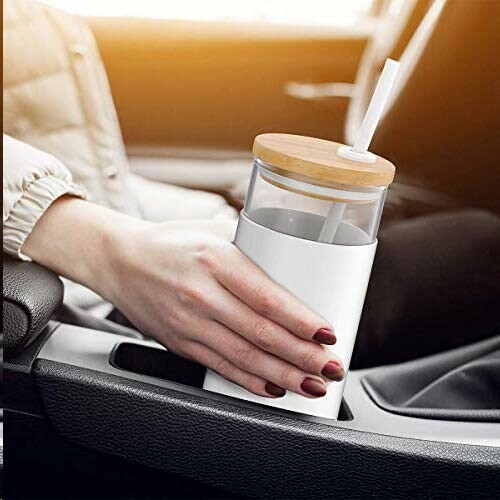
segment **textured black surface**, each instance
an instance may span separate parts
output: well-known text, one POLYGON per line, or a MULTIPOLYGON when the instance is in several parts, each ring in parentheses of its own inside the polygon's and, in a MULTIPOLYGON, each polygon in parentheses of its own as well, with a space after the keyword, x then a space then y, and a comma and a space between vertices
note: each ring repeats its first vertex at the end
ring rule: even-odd
POLYGON ((58 433, 72 443, 191 477, 234 492, 257 497, 317 498, 416 497, 436 498, 494 496, 500 491, 500 449, 494 448, 396 438, 318 424, 251 408, 242 409, 234 405, 50 361, 38 359, 34 366, 34 373, 48 417, 58 433))
POLYGON ((386 410, 403 415, 425 418, 451 420, 500 422, 500 335, 484 341, 423 359, 375 369, 363 377, 362 383, 376 404, 386 410))
POLYGON ((215 499, 234 498, 234 496, 201 483, 170 474, 160 469, 140 465, 113 456, 101 454, 73 446, 60 439, 44 419, 24 413, 5 411, 5 424, 9 430, 5 437, 5 448, 6 462, 4 476, 3 499, 74 499, 177 499, 215 499))
POLYGON ((49 323, 36 338, 19 353, 4 360, 3 365, 3 373, 4 383, 2 392, 4 408, 39 415, 43 414, 40 398, 34 383, 34 379, 32 375, 32 366, 38 353, 46 340, 57 327, 60 324, 51 320, 49 323))
POLYGON ((3 321, 5 356, 7 358, 19 352, 37 336, 44 329, 53 313, 62 302, 63 296, 63 285, 57 275, 34 263, 15 260, 3 254, 3 321))

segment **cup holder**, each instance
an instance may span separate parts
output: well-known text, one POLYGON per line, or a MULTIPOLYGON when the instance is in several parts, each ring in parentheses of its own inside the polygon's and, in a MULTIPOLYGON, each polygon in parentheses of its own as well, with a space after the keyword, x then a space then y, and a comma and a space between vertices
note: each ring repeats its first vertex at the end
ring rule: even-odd
MULTIPOLYGON (((171 352, 161 349, 133 343, 124 342, 117 345, 110 354, 110 364, 116 368, 141 375, 157 378, 193 387, 202 390, 206 370, 203 366, 183 358, 171 352)), ((349 421, 353 419, 352 413, 343 399, 338 417, 338 421, 349 421)), ((284 410, 274 409, 273 410, 296 416, 301 415, 284 410)), ((241 400, 230 398, 235 402, 242 404, 241 400)))

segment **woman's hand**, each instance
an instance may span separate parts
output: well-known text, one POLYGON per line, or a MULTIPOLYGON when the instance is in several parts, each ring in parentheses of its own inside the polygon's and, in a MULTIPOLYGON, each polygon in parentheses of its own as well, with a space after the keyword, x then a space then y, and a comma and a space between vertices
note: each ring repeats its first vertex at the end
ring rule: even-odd
POLYGON ((320 397, 326 394, 325 380, 340 380, 345 376, 341 362, 319 344, 335 344, 335 337, 329 324, 274 282, 231 243, 235 225, 229 221, 183 222, 156 224, 136 220, 79 200, 58 201, 42 218, 22 249, 43 264, 94 289, 121 310, 141 331, 152 336, 173 351, 207 366, 224 377, 261 396, 280 397, 290 390, 308 397, 320 397), (55 230, 69 242, 84 238, 86 248, 79 255, 59 255, 56 262, 44 262, 36 246, 42 246, 36 235, 43 230, 50 231, 50 217, 66 220, 66 228, 73 236, 64 235, 63 227, 55 230), (80 274, 59 268, 65 258, 69 259, 69 268, 81 257, 86 263, 74 264, 80 274), (92 233, 87 237, 75 235, 87 231, 92 233))

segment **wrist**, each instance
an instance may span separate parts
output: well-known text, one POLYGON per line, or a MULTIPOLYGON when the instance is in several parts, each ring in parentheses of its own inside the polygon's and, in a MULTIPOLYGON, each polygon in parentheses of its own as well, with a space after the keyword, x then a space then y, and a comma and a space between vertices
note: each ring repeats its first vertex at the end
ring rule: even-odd
POLYGON ((100 207, 100 216, 93 229, 94 236, 88 248, 88 253, 85 259, 85 269, 82 269, 82 280, 85 280, 84 284, 113 304, 122 286, 122 277, 127 275, 134 262, 140 259, 139 243, 143 238, 144 229, 152 223, 138 219, 107 209, 100 207))
POLYGON ((126 234, 142 221, 127 216, 111 210, 73 197, 66 196, 58 199, 51 205, 37 223, 23 245, 23 253, 36 262, 67 278, 80 283, 103 295, 107 294, 107 283, 113 272, 115 256, 126 234))

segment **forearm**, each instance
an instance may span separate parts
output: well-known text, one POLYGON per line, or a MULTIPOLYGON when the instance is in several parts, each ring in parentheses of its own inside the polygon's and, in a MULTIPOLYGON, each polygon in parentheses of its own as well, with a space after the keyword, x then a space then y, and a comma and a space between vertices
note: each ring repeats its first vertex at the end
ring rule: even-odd
POLYGON ((341 380, 344 375, 341 363, 332 353, 322 348, 318 343, 333 344, 336 338, 328 323, 271 280, 235 247, 230 243, 234 230, 232 221, 225 220, 152 223, 132 218, 96 205, 70 197, 62 197, 54 202, 39 220, 21 249, 28 257, 64 276, 87 286, 115 305, 141 332, 152 336, 175 352, 195 360, 261 396, 278 397, 291 390, 307 397, 320 397, 326 393, 325 380, 341 380))
POLYGON ((62 197, 53 203, 38 222, 22 247, 23 253, 35 261, 61 275, 86 286, 101 294, 105 293, 104 283, 108 269, 112 266, 118 246, 125 245, 126 235, 132 232, 136 226, 144 222, 97 205, 72 197, 62 197))

